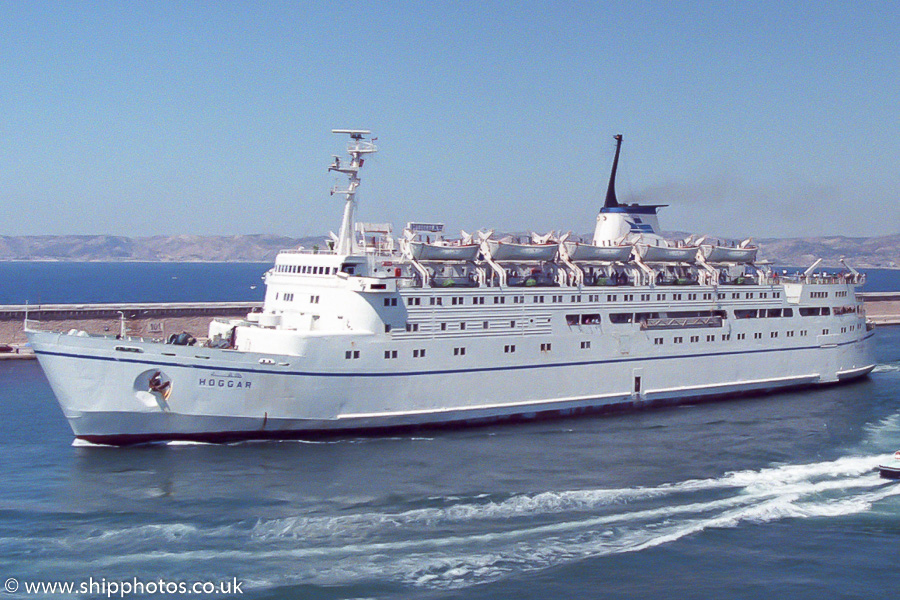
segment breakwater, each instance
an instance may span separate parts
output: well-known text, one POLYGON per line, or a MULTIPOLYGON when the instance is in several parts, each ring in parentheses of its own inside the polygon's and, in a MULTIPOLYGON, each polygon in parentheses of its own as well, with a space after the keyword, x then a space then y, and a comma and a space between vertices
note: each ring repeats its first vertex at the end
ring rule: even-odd
MULTIPOLYGON (((28 342, 23 331, 26 317, 31 327, 59 331, 76 329, 96 334, 118 334, 123 332, 129 336, 163 339, 174 333, 188 332, 200 338, 205 337, 210 322, 217 318, 240 318, 255 310, 261 309, 262 302, 199 302, 195 303, 138 303, 88 304, 0 305, 0 345, 10 345, 17 349, 28 342)), ((6 355, 10 353, 0 353, 0 357, 6 355)))

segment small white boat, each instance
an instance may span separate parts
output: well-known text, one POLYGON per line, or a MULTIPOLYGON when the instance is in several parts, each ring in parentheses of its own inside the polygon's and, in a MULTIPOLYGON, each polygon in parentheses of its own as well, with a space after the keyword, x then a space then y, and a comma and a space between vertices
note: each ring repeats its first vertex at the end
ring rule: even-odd
POLYGON ((556 258, 559 248, 558 244, 554 243, 540 244, 522 244, 492 240, 486 240, 488 251, 492 259, 496 261, 551 261, 556 258))
POLYGON ((900 451, 896 451, 891 459, 882 464, 877 467, 881 477, 891 479, 900 479, 900 451))
POLYGON ((409 246, 412 257, 417 260, 452 261, 467 261, 474 260, 478 255, 480 244, 429 243, 413 241, 409 241, 409 246))
POLYGON ((758 246, 738 247, 731 247, 707 244, 703 244, 701 247, 705 260, 711 263, 750 263, 755 262, 758 250, 758 246))
POLYGON ((616 246, 612 245, 606 246, 599 246, 583 243, 571 241, 563 242, 564 249, 570 260, 578 262, 581 261, 591 261, 626 262, 630 259, 633 246, 629 245, 616 246))
POLYGON ((679 247, 665 246, 659 246, 637 243, 635 247, 642 260, 647 263, 672 262, 695 263, 698 251, 698 247, 694 246, 679 247))

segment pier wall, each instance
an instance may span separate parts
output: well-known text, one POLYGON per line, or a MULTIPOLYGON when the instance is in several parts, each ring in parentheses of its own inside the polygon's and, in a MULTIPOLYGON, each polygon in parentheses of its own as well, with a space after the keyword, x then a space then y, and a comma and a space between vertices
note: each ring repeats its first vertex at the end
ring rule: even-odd
POLYGON ((26 316, 34 328, 62 331, 76 329, 98 334, 116 334, 121 331, 123 320, 127 335, 163 340, 173 333, 187 332, 199 338, 205 338, 210 321, 217 318, 242 318, 252 311, 261 309, 262 303, 211 302, 204 303, 91 304, 77 305, 36 305, 27 307, 22 305, 0 305, 0 343, 18 346, 27 343, 22 327, 26 316))

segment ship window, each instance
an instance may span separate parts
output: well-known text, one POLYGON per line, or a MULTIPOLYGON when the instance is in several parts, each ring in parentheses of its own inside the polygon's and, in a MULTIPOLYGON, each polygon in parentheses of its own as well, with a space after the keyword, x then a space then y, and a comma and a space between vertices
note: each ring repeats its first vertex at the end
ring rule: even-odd
POLYGON ((587 325, 596 325, 601 323, 601 317, 599 313, 594 313, 592 314, 585 314, 581 315, 581 323, 587 325))
POLYGON ((676 343, 682 343, 683 341, 683 337, 674 337, 673 342, 676 343))
POLYGON ((590 349, 591 347, 591 342, 589 341, 582 341, 581 344, 581 349, 590 349))
POLYGON ((673 294, 673 300, 681 300, 682 298, 682 294, 680 293, 675 293, 677 294, 673 294))
POLYGON ((414 349, 413 352, 413 357, 416 358, 424 358, 425 356, 425 349, 414 349))
POLYGON ((341 267, 341 271, 350 275, 356 274, 355 273, 355 266, 350 264, 343 264, 341 267))
POLYGON ((793 309, 789 308, 785 308, 784 310, 783 308, 783 316, 786 317, 793 317, 793 309))
POLYGON ((569 314, 571 315, 566 315, 566 321, 568 326, 578 325, 580 322, 580 315, 573 315, 569 314))
POLYGON ((657 294, 657 301, 664 301, 666 297, 665 294, 657 294))
POLYGON ((387 359, 396 359, 398 356, 398 351, 396 350, 385 350, 384 353, 384 358, 387 359))
POLYGON ((699 336, 691 336, 690 338, 690 342, 693 343, 699 342, 699 336))
POLYGON ((457 347, 455 348, 454 349, 454 356, 464 356, 466 353, 466 348, 464 347, 457 347))
POLYGON ((542 343, 540 348, 542 352, 549 352, 551 349, 551 343, 542 343))
POLYGON ((663 338, 654 338, 654 345, 663 345, 663 338))
POLYGON ((754 339, 762 339, 762 333, 760 332, 756 332, 758 333, 754 333, 754 339))
POLYGON ((607 301, 609 302, 613 302, 617 301, 617 295, 613 294, 609 295, 607 295, 607 301))
POLYGON ((440 322, 440 327, 441 331, 445 331, 447 328, 447 324, 446 322, 442 322, 441 324, 440 322))
POLYGON ((510 322, 510 326, 511 328, 515 328, 516 324, 516 322, 515 320, 511 320, 510 322))
POLYGON ((419 324, 417 323, 406 323, 406 331, 409 332, 417 332, 419 329, 419 324))
POLYGON ((634 297, 633 294, 626 294, 623 296, 623 300, 627 302, 632 301, 633 301, 634 297))
POLYGON ((504 348, 504 352, 507 353, 513 353, 517 350, 515 345, 505 345, 504 348))
POLYGON ((345 352, 345 359, 358 359, 360 356, 360 351, 358 350, 349 350, 345 352))
POLYGON ((713 335, 707 335, 706 337, 706 341, 709 342, 714 342, 715 340, 715 336, 713 335))
POLYGON ((385 324, 384 327, 385 334, 391 331, 391 324, 385 324))
POLYGON ((722 341, 729 341, 730 339, 730 334, 723 334, 722 337, 722 341))
POLYGON ((616 324, 633 323, 633 313, 610 313, 610 322, 616 324))
POLYGON ((765 311, 768 318, 782 317, 782 309, 769 309, 765 311))
POLYGON ((459 326, 459 328, 461 331, 466 329, 466 324, 465 322, 461 322, 459 326))
MULTIPOLYGON (((310 302, 314 304, 318 304, 320 299, 320 296, 316 295, 315 296, 311 296, 311 298, 310 302)), ((291 297, 293 297, 293 294, 291 294, 291 297)))
POLYGON ((488 321, 484 321, 483 324, 483 329, 488 329, 489 324, 488 321))
POLYGON ((738 309, 734 311, 736 319, 753 318, 757 318, 757 310, 753 309, 749 310, 742 309, 738 309))
POLYGON ((773 338, 777 338, 778 336, 778 332, 772 331, 774 332, 770 332, 770 337, 773 338))
POLYGON ((823 329, 822 331, 822 335, 828 335, 830 331, 829 329, 823 329))

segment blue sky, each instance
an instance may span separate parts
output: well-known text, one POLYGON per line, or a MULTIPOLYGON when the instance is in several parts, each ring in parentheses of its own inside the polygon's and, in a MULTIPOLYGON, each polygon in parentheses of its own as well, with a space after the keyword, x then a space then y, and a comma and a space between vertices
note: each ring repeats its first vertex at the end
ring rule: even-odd
POLYGON ((625 135, 618 197, 671 205, 660 214, 664 228, 734 236, 880 235, 900 232, 900 11, 898 3, 666 2, 49 2, 0 2, 0 234, 320 234, 339 226, 340 202, 327 194, 335 179, 325 171, 332 153, 343 153, 344 140, 329 133, 331 128, 370 128, 382 151, 367 162, 360 195, 362 221, 438 220, 452 228, 590 232, 603 198, 617 132, 625 135))

